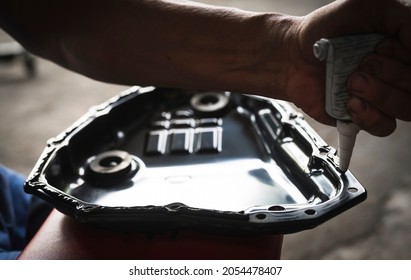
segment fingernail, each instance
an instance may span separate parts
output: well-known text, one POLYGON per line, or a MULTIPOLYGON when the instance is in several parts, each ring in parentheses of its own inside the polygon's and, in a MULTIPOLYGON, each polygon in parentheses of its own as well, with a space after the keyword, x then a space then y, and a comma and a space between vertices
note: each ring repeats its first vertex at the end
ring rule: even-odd
POLYGON ((359 67, 359 70, 363 71, 369 74, 376 76, 380 74, 382 69, 382 65, 380 61, 375 59, 370 59, 366 61, 359 67))
POLYGON ((350 97, 347 102, 347 109, 348 111, 351 115, 355 114, 356 115, 360 114, 366 110, 366 105, 364 101, 359 98, 355 97, 350 97))
POLYGON ((364 92, 368 87, 368 82, 366 76, 362 74, 358 73, 351 76, 351 78, 349 80, 348 86, 352 91, 359 92, 364 92))

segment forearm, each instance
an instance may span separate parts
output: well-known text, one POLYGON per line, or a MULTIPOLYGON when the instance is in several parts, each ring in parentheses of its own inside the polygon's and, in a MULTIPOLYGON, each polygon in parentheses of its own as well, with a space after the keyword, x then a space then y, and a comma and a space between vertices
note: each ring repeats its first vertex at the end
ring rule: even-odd
POLYGON ((285 98, 289 52, 288 40, 292 37, 293 19, 279 14, 258 14, 235 9, 214 7, 186 1, 153 1, 147 0, 129 1, 56 1, 38 0, 33 9, 42 9, 18 16, 20 29, 15 34, 28 49, 65 67, 102 81, 126 84, 134 84, 206 89, 232 90, 267 95, 279 98, 285 98), (40 15, 39 19, 33 20, 36 15, 40 15), (42 8, 39 2, 45 3, 42 8))

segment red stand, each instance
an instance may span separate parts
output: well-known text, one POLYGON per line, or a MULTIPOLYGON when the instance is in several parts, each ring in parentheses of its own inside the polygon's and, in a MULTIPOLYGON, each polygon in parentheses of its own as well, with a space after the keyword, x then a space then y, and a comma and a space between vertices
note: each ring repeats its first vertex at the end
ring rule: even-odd
POLYGON ((250 237, 227 236, 213 235, 194 232, 180 232, 175 236, 168 234, 155 235, 150 237, 144 234, 136 233, 122 233, 94 227, 90 225, 81 223, 54 210, 50 215, 37 233, 20 255, 18 259, 36 259, 51 260, 55 259, 82 260, 91 259, 95 260, 106 259, 139 259, 156 260, 160 259, 169 260, 175 259, 182 260, 243 259, 280 259, 283 235, 262 235, 250 237))

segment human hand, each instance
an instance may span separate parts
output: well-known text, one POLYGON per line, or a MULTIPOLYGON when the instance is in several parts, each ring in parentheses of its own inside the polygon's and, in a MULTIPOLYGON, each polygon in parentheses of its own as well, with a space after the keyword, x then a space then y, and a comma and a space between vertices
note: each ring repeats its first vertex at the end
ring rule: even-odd
POLYGON ((411 111, 409 107, 411 104, 411 52, 396 39, 387 39, 377 47, 376 53, 369 56, 361 63, 357 72, 353 73, 349 79, 347 84, 351 97, 348 101, 347 108, 350 113, 352 120, 360 127, 377 136, 385 136, 393 132, 396 127, 396 119, 407 121, 411 121, 411 111))
POLYGON ((358 70, 352 74, 347 83, 347 87, 351 96, 347 104, 352 120, 362 129, 374 135, 385 136, 393 132, 396 127, 396 119, 411 121, 411 112, 409 108, 411 101, 411 7, 401 2, 393 0, 349 0, 334 2, 300 19, 299 26, 296 37, 299 42, 299 49, 294 54, 293 65, 290 71, 287 90, 289 98, 307 113, 319 121, 328 124, 333 124, 334 120, 325 113, 325 88, 325 65, 315 60, 312 51, 313 43, 321 38, 330 38, 359 33, 379 32, 385 34, 389 38, 377 47, 376 53, 369 56, 362 62, 358 70))

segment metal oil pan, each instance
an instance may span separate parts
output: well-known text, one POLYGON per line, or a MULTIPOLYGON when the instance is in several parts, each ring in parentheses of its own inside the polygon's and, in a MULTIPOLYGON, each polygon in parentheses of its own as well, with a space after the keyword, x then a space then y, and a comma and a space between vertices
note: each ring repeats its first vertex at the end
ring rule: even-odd
POLYGON ((228 234, 290 233, 313 228, 366 199, 366 191, 350 172, 339 172, 337 151, 325 143, 321 138, 288 103, 266 98, 227 92, 191 91, 146 87, 134 87, 99 106, 93 107, 87 114, 58 136, 50 140, 28 179, 25 186, 27 192, 41 197, 63 213, 80 221, 112 228, 146 232, 156 232, 187 229, 228 234))

